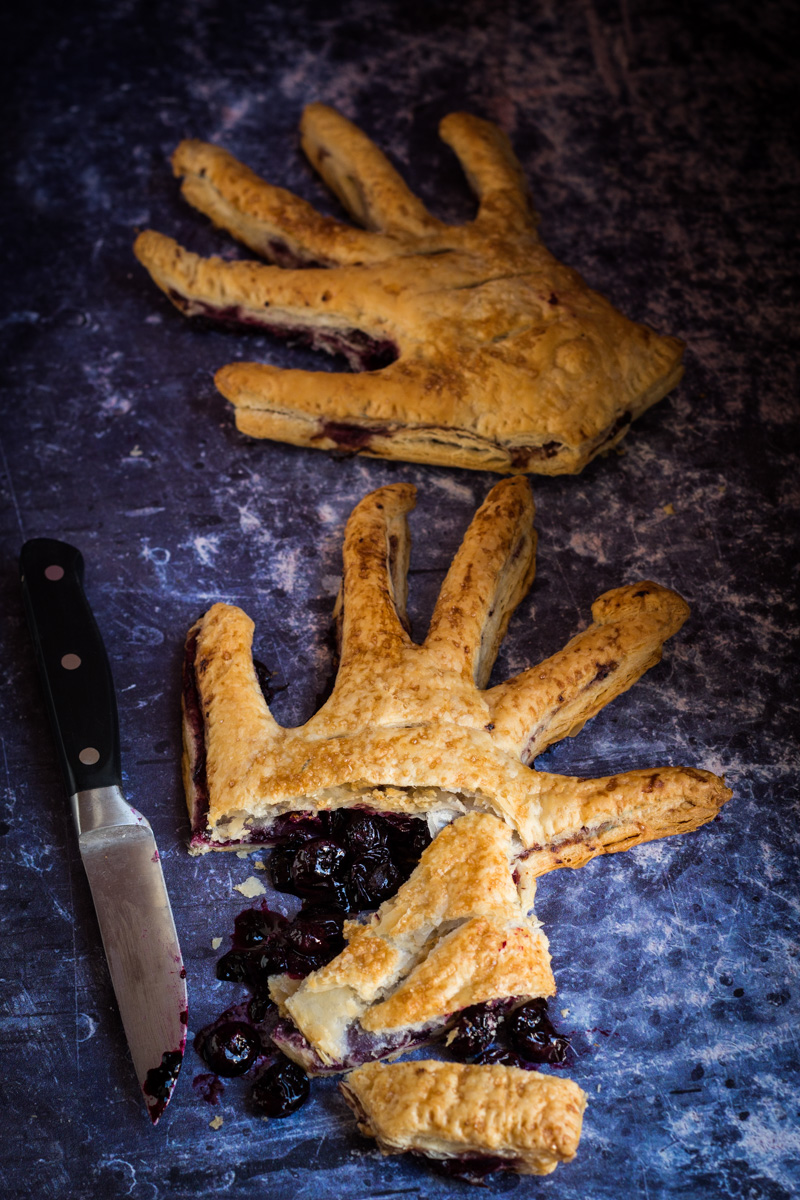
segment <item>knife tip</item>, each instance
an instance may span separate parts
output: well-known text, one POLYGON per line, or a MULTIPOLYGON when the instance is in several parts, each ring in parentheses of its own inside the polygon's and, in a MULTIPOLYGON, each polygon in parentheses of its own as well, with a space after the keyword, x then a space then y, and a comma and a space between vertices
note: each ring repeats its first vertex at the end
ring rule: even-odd
POLYGON ((170 1100, 183 1060, 183 1049, 164 1052, 159 1066, 149 1070, 142 1085, 142 1089, 152 1123, 156 1125, 170 1100))

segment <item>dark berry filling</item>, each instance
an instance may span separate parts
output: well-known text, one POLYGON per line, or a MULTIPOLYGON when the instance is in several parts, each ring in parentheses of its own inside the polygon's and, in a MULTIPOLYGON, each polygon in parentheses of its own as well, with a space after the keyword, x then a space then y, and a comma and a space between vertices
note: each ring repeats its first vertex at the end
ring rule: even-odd
POLYGON ((395 892, 410 875, 431 838, 426 823, 418 819, 357 809, 340 809, 315 815, 289 814, 295 820, 279 819, 270 834, 278 843, 269 860, 269 875, 276 890, 334 904, 345 912, 374 909, 395 892))
POLYGON ((364 1063, 409 1051, 434 1040, 442 1032, 439 1027, 432 1025, 410 1032, 405 1031, 381 1034, 366 1033, 356 1021, 348 1029, 346 1035, 346 1049, 341 1062, 336 1063, 324 1062, 303 1035, 290 1020, 279 1019, 275 1022, 270 1035, 276 1046, 301 1063, 311 1074, 322 1076, 342 1073, 364 1063))
POLYGON ((516 1008, 514 1000, 492 1001, 462 1010, 457 1017, 447 1044, 451 1052, 458 1060, 485 1065, 496 1063, 528 1069, 540 1064, 561 1065, 566 1061, 569 1045, 568 1038, 556 1032, 548 1016, 546 999, 536 998, 516 1008))
POLYGON ((193 840, 204 840, 200 831, 206 826, 209 803, 207 784, 204 724, 197 685, 196 667, 197 645, 198 636, 196 632, 187 639, 183 661, 182 678, 182 691, 184 718, 187 728, 187 749, 189 754, 192 791, 192 808, 191 821, 193 840))
POLYGON ((497 1035, 504 1013, 499 1005, 482 1004, 468 1007, 459 1013, 454 1026, 454 1036, 448 1040, 449 1049, 458 1060, 466 1062, 474 1061, 482 1054, 489 1050, 497 1035))
POLYGON ((512 466, 519 469, 525 469, 531 461, 547 460, 559 454, 564 448, 563 444, 557 441, 551 441, 537 446, 525 445, 507 447, 512 466))
POLYGON ((346 869, 347 855, 345 848, 338 843, 327 838, 317 838, 300 845, 293 856, 290 873, 292 889, 297 895, 310 898, 327 898, 332 888, 334 880, 341 879, 346 869))
POLYGON ((494 1156, 471 1154, 466 1154, 457 1158, 439 1159, 430 1157, 418 1152, 412 1152, 413 1157, 421 1158, 439 1174, 468 1183, 481 1184, 487 1175, 496 1172, 515 1170, 515 1161, 494 1156))
POLYGON ((181 1050, 163 1052, 160 1066, 148 1070, 142 1089, 148 1100, 148 1110, 154 1125, 161 1115, 169 1100, 183 1062, 183 1055, 181 1050))
POLYGON ((218 1075, 226 1077, 234 1077, 246 1073, 254 1064, 259 1055, 263 1053, 258 1032, 251 1026, 241 1021, 226 1021, 213 1026, 199 1035, 195 1042, 195 1048, 210 1068, 218 1075))
POLYGON ((280 1054, 277 1060, 262 1073, 254 1085, 251 1094, 251 1101, 261 1115, 273 1118, 285 1118, 301 1107, 308 1100, 310 1090, 308 1078, 300 1066, 280 1054))
POLYGON ((193 1079, 192 1086, 196 1094, 207 1103, 215 1106, 219 1104, 225 1089, 225 1086, 216 1074, 200 1074, 193 1079))
POLYGON ((568 1039, 562 1035, 557 1034, 547 1014, 547 1002, 543 999, 533 999, 514 1012, 508 1022, 508 1039, 510 1044, 526 1061, 534 1063, 562 1064, 566 1060, 569 1043, 568 1039))
POLYGON ((258 329, 289 342, 290 345, 302 345, 334 355, 343 355, 353 371, 376 370, 385 367, 397 359, 398 349, 395 343, 387 339, 373 337, 356 328, 330 329, 311 324, 292 326, 270 318, 268 309, 263 313, 237 305, 216 306, 184 295, 175 289, 169 289, 169 298, 185 315, 239 330, 244 329, 258 329))

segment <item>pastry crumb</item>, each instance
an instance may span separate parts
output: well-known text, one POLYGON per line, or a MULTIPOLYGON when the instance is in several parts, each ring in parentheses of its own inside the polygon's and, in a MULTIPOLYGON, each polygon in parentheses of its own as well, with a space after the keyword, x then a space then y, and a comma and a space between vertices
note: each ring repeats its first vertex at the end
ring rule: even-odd
POLYGON ((224 1121, 223 1117, 218 1115, 213 1118, 209 1123, 209 1127, 217 1131, 223 1125, 224 1121))
POLYGON ((560 1010, 561 1012, 562 1017, 564 1017, 568 1016, 570 1012, 570 1008, 564 1008, 560 1010))
POLYGON ((240 850, 236 852, 237 858, 242 859, 247 858, 249 853, 247 850, 240 850))
POLYGON ((130 452, 129 457, 139 457, 143 456, 143 452, 138 445, 135 445, 133 449, 130 452))
POLYGON ((675 515, 675 509, 673 503, 670 502, 662 506, 662 511, 667 515, 675 515))
POLYGON ((266 870, 266 863, 262 860, 256 860, 253 865, 256 870, 262 871, 266 870))
POLYGON ((266 894, 266 889, 262 883, 254 876, 250 876, 245 882, 234 886, 234 890, 238 891, 247 898, 253 898, 256 896, 266 894))
POLYGON ((214 937, 211 941, 211 948, 215 950, 219 948, 222 943, 223 938, 219 937, 214 937))

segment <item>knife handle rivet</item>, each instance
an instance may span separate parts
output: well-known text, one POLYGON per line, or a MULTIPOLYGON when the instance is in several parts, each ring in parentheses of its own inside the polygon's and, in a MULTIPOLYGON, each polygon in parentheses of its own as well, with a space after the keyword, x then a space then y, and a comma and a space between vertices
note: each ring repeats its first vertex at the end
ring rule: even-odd
POLYGON ((90 747, 86 747, 80 751, 78 756, 81 763, 85 765, 94 765, 99 761, 100 755, 97 749, 90 747))
POLYGON ((59 565, 54 564, 45 568, 44 574, 47 579, 51 581, 57 581, 63 578, 64 574, 64 568, 59 565))
POLYGON ((76 670, 81 664, 81 658, 75 654, 70 653, 64 655, 61 659, 61 666, 67 670, 76 670))

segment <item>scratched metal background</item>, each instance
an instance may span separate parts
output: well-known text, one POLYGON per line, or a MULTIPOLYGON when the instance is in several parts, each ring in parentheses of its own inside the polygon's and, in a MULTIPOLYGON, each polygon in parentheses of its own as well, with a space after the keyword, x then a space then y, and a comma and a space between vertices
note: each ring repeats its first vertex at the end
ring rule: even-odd
POLYGON ((332 1082, 314 1085, 312 1102, 291 1120, 266 1123, 249 1115, 236 1081, 213 1109, 191 1087, 202 1067, 190 1048, 174 1099, 157 1130, 150 1129, 129 1065, 44 718, 18 595, 16 556, 24 538, 52 534, 82 547, 91 599, 109 646, 119 694, 127 793, 155 825, 187 963, 193 1032, 224 1006, 237 990, 215 982, 212 937, 228 937, 252 863, 230 855, 190 860, 179 776, 179 656, 186 627, 217 598, 241 603, 258 622, 257 653, 288 685, 274 705, 285 724, 305 720, 330 671, 326 639, 346 513, 369 488, 407 478, 421 491, 413 521, 412 612, 419 631, 469 516, 494 480, 486 475, 326 456, 244 439, 210 380, 214 368, 240 355, 292 366, 317 359, 268 340, 194 328, 172 309, 131 257, 134 230, 151 225, 204 252, 229 245, 181 201, 166 158, 184 135, 219 141, 267 176, 333 213, 336 208, 297 151, 296 124, 305 101, 332 102, 373 134, 439 216, 467 218, 472 204, 454 158, 436 139, 437 119, 461 107, 498 121, 510 134, 532 183, 547 244, 629 314, 686 339, 686 381, 637 424, 619 453, 591 465, 580 477, 535 481, 540 542, 538 575, 501 651, 496 680, 550 653, 587 621, 590 602, 608 587, 649 576, 684 593, 693 613, 657 668, 571 740, 540 759, 548 769, 590 774, 661 763, 691 763, 725 773, 736 794, 717 822, 686 838, 657 843, 543 880, 537 906, 551 940, 562 1026, 575 1034, 574 1077, 590 1094, 579 1157, 547 1179, 493 1181, 488 1192, 553 1198, 790 1197, 800 1181, 797 1074, 797 696, 790 663, 797 623, 796 252, 798 160, 788 132, 797 100, 788 3, 652 3, 648 0, 430 0, 426 3, 147 3, 131 0, 66 5, 27 0, 8 25, 4 48, 3 349, 2 679, 2 1106, 0 1189, 8 1197, 438 1198, 467 1192, 412 1163, 382 1159, 358 1136, 332 1082))

